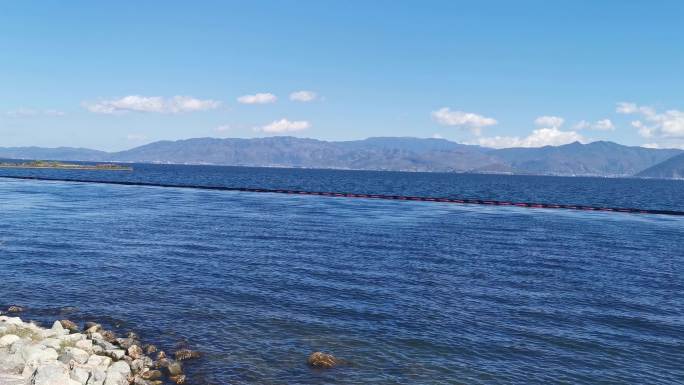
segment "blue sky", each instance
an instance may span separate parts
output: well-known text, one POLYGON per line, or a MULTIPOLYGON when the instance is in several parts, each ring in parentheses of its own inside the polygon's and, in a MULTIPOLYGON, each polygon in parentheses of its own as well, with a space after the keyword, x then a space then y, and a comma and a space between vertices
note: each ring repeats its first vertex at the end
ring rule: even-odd
POLYGON ((333 140, 357 139, 372 136, 442 137, 461 142, 499 147, 559 144, 571 141, 610 140, 625 144, 684 148, 684 32, 683 1, 321 1, 128 1, 106 2, 66 1, 0 1, 0 146, 82 146, 106 150, 124 149, 157 140, 197 137, 249 137, 288 135, 333 140))

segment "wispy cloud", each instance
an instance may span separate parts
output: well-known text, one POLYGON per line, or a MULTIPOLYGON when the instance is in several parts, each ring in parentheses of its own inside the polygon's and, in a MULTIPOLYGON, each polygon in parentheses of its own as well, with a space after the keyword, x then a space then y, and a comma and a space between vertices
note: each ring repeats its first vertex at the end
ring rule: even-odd
POLYGON ((481 128, 498 124, 497 120, 474 113, 459 111, 454 111, 447 107, 444 107, 431 113, 433 119, 441 125, 450 126, 461 127, 469 129, 476 135, 481 135, 481 128))
POLYGON ((83 102, 82 105, 88 110, 95 113, 108 114, 131 112, 160 113, 183 113, 209 110, 217 108, 222 104, 218 101, 207 99, 198 99, 188 96, 175 96, 168 98, 155 96, 151 97, 136 95, 131 95, 120 98, 108 100, 102 100, 95 102, 83 102))
POLYGON ((553 127, 551 128, 542 128, 533 130, 531 134, 526 137, 514 137, 500 136, 479 138, 476 144, 487 147, 498 148, 523 147, 541 147, 549 145, 556 146, 571 143, 576 141, 585 142, 585 140, 581 135, 574 131, 562 131, 557 128, 553 127))
POLYGON ((525 147, 541 147, 549 145, 556 146, 571 143, 576 141, 585 142, 584 137, 575 131, 564 131, 560 129, 564 122, 563 118, 556 116, 541 116, 535 119, 534 124, 542 127, 534 130, 527 137, 511 136, 499 136, 479 138, 474 144, 478 144, 482 146, 496 148, 525 147))
POLYGON ((615 131, 615 124, 608 118, 604 119, 598 120, 594 122, 590 122, 585 120, 582 120, 574 125, 572 129, 579 130, 588 130, 611 131, 615 131))
POLYGON ((536 118, 534 122, 536 126, 549 128, 550 127, 554 127, 558 128, 562 126, 565 122, 564 118, 556 116, 541 116, 536 118))
POLYGON ((303 90, 299 91, 293 92, 289 95, 290 100, 294 101, 305 102, 310 102, 316 100, 318 97, 317 93, 316 93, 312 91, 303 90))
POLYGON ((269 133, 280 133, 293 132, 305 130, 311 127, 310 122, 306 121, 291 121, 287 119, 283 118, 284 119, 277 120, 256 129, 258 131, 269 133))
POLYGON ((259 93, 251 95, 244 95, 237 98, 237 102, 244 104, 266 104, 275 103, 277 100, 277 96, 271 93, 259 93))
POLYGON ((645 138, 684 138, 684 111, 676 110, 668 110, 664 112, 658 112, 655 108, 648 106, 640 106, 634 103, 621 102, 617 106, 615 111, 622 114, 637 115, 641 118, 631 122, 631 125, 636 128, 641 136, 645 138))
POLYGON ((41 116, 50 117, 61 117, 67 115, 63 112, 58 110, 51 109, 43 110, 23 108, 5 112, 6 116, 15 118, 28 117, 37 117, 41 116))

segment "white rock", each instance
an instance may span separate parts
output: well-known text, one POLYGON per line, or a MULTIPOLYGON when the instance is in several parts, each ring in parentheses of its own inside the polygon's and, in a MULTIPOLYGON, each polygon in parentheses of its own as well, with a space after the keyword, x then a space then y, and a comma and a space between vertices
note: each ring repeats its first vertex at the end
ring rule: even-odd
POLYGON ((57 362, 53 362, 48 364, 39 366, 32 374, 28 381, 28 385, 72 385, 68 368, 64 364, 57 362))
POLYGON ((64 363, 67 364, 72 360, 79 364, 85 364, 89 358, 89 354, 85 351, 81 349, 74 347, 68 347, 63 350, 62 355, 59 355, 59 360, 64 363))
POLYGON ((130 373, 130 368, 128 364, 124 361, 119 361, 112 364, 107 371, 106 378, 103 385, 128 385, 128 377, 130 373))
POLYGON ((40 344, 46 347, 52 348, 56 350, 60 350, 62 347, 61 340, 56 338, 49 338, 40 342, 40 344))
POLYGON ((21 338, 16 335, 10 334, 9 334, 2 337, 0 337, 0 348, 8 347, 9 346, 20 340, 21 338))
POLYGON ((105 370, 109 367, 112 361, 113 360, 109 357, 97 355, 91 355, 86 364, 88 366, 94 368, 99 368, 105 370))
POLYGON ((4 373, 0 372, 0 384, 5 385, 23 385, 25 384, 24 379, 20 376, 12 374, 4 373))
POLYGON ((105 380, 107 376, 106 371, 100 368, 97 368, 93 369, 89 378, 87 382, 87 385, 103 385, 105 380))
POLYGON ((84 339, 86 340, 82 340, 76 341, 75 346, 80 349, 87 351, 92 351, 93 345, 92 340, 90 340, 84 339))
MULTIPOLYGON (((11 353, 6 349, 0 349, 0 373, 6 373, 21 374, 25 366, 25 363, 20 354, 15 353, 11 353)), ((0 384, 2 384, 1 380, 0 384)))
POLYGON ((86 367, 76 366, 71 370, 70 375, 71 379, 75 381, 80 385, 86 385, 91 375, 91 369, 86 367))
POLYGON ((58 354, 56 350, 51 348, 46 348, 40 345, 30 345, 22 349, 21 354, 25 361, 27 365, 32 365, 30 366, 36 367, 41 364, 51 361, 58 359, 58 354))
POLYGON ((60 321, 55 321, 51 329, 57 335, 63 335, 67 334, 60 321))
POLYGON ((68 334, 57 337, 61 340, 69 342, 75 342, 86 339, 86 335, 79 333, 76 333, 72 334, 68 334))
POLYGON ((121 349, 111 349, 105 351, 105 354, 110 357, 116 360, 120 360, 124 358, 125 354, 125 351, 121 349))
POLYGON ((24 324, 20 317, 14 317, 0 316, 0 324, 23 326, 24 324))

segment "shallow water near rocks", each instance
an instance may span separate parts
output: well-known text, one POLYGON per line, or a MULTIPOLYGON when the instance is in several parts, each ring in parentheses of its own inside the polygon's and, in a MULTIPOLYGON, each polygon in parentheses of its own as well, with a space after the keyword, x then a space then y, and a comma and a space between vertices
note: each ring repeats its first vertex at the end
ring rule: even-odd
MULTIPOLYGON (((191 384, 353 384, 366 383, 409 384, 574 383, 677 383, 684 379, 684 219, 673 217, 384 201, 53 182, 0 180, 0 305, 21 304, 28 308, 26 316, 46 323, 57 318, 96 319, 123 330, 136 330, 144 339, 168 349, 182 343, 205 352, 205 357, 187 366, 191 384), (349 363, 333 370, 312 370, 305 365, 309 353, 320 350, 332 353, 349 363)), ((566 178, 463 176, 294 170, 287 184, 287 171, 257 169, 151 166, 149 179, 201 180, 208 184, 260 183, 267 188, 299 188, 346 191, 368 185, 366 192, 472 196, 490 192, 486 197, 597 205, 622 197, 612 205, 682 210, 683 182, 566 178), (643 203, 635 192, 644 189, 643 203)), ((146 179, 144 173, 118 177, 146 179)))

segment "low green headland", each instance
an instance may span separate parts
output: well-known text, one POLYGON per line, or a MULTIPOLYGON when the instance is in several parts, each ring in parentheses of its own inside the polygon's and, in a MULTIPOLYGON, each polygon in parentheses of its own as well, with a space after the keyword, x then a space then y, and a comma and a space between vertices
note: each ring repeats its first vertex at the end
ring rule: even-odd
POLYGON ((108 163, 91 165, 85 164, 67 163, 52 161, 31 161, 29 162, 0 162, 0 168, 40 169, 56 169, 79 170, 94 170, 117 171, 133 171, 132 167, 108 163))

